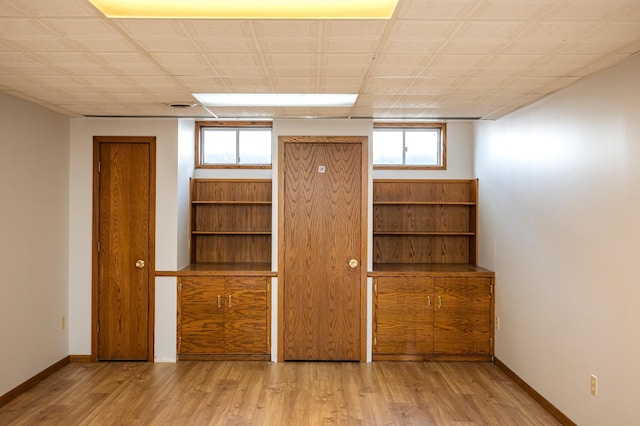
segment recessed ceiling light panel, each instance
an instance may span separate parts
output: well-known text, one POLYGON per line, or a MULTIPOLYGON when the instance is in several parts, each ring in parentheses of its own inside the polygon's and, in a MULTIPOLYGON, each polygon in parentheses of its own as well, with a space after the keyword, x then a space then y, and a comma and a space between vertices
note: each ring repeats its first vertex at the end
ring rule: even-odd
POLYGON ((357 94, 279 94, 265 93, 253 94, 247 93, 235 94, 213 93, 197 93, 193 95, 202 105, 216 107, 228 106, 241 107, 245 106, 252 107, 348 107, 353 106, 357 98, 357 94))
POLYGON ((88 0, 109 18, 154 18, 177 19, 388 19, 392 16, 398 0, 88 0))

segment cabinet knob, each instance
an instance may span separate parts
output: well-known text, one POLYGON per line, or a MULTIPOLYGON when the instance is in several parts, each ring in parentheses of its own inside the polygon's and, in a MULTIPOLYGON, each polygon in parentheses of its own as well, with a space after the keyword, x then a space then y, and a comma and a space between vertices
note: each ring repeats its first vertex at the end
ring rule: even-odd
POLYGON ((140 269, 144 268, 145 264, 144 260, 140 259, 138 260, 137 260, 135 264, 136 268, 140 269))
POLYGON ((357 267, 358 265, 358 261, 355 259, 351 259, 349 262, 349 266, 353 269, 357 267))

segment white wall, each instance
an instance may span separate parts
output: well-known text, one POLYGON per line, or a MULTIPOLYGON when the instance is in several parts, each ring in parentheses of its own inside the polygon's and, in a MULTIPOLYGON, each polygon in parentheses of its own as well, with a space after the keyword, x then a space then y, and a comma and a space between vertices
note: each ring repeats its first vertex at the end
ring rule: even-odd
MULTIPOLYGON (((69 353, 75 355, 91 354, 91 293, 92 189, 93 136, 156 136, 156 270, 176 270, 184 255, 178 253, 178 247, 183 247, 185 243, 179 243, 178 191, 178 155, 179 125, 176 119, 75 118, 71 120, 70 150, 70 210, 69 218, 71 225, 69 246, 69 353)), ((175 307, 167 312, 166 307, 171 305, 171 300, 166 300, 175 290, 175 284, 171 292, 164 288, 156 290, 156 317, 175 316, 175 307)), ((160 330, 155 332, 164 336, 160 341, 167 341, 165 334, 170 332, 175 337, 175 330, 160 330)))
POLYGON ((2 131, 0 146, 0 250, 0 266, 2 273, 0 284, 0 394, 4 394, 68 355, 68 328, 62 329, 62 316, 67 317, 68 235, 69 124, 66 117, 0 93, 0 127, 2 131))
POLYGON ((496 312, 500 317, 500 329, 496 335, 496 356, 560 410, 580 425, 640 424, 637 385, 640 381, 640 307, 640 282, 634 269, 640 247, 640 57, 635 57, 622 65, 582 81, 565 90, 498 121, 477 123, 475 168, 481 182, 480 227, 480 263, 496 271, 496 312), (590 396, 590 374, 597 375, 599 382, 598 397, 590 396))

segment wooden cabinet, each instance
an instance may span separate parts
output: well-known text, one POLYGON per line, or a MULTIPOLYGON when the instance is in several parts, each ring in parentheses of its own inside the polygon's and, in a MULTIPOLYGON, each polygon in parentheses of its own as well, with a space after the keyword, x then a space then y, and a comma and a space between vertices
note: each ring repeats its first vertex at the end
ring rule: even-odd
POLYGON ((477 202, 478 180, 374 180, 373 187, 373 264, 395 263, 440 264, 477 264, 477 202))
POLYGON ((373 271, 368 275, 374 278, 374 359, 403 359, 412 360, 433 359, 488 360, 493 354, 494 273, 478 266, 478 238, 477 227, 478 205, 478 179, 461 180, 373 180, 373 271))
POLYGON ((441 276, 418 275, 414 276, 381 276, 374 278, 374 346, 373 351, 375 360, 390 360, 405 359, 409 360, 444 359, 489 360, 493 354, 493 293, 494 279, 490 276, 441 276))
POLYGON ((178 359, 270 359, 270 277, 216 276, 181 276, 179 281, 178 298, 178 359))
MULTIPOLYGON (((265 270, 271 270, 271 251, 272 187, 270 179, 199 179, 193 178, 191 184, 191 264, 209 263, 241 265, 246 263, 255 264, 263 264, 265 270)), ((235 266, 228 269, 244 269, 241 267, 235 266)))

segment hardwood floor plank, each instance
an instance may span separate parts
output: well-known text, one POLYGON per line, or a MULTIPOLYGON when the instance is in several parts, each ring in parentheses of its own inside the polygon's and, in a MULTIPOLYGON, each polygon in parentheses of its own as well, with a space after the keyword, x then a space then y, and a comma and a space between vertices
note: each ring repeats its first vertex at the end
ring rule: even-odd
POLYGON ((257 361, 182 361, 176 364, 118 363, 70 364, 0 409, 0 424, 5 425, 226 425, 395 425, 553 425, 559 423, 492 363, 399 362, 351 363, 317 363, 299 362, 275 364, 257 361))

